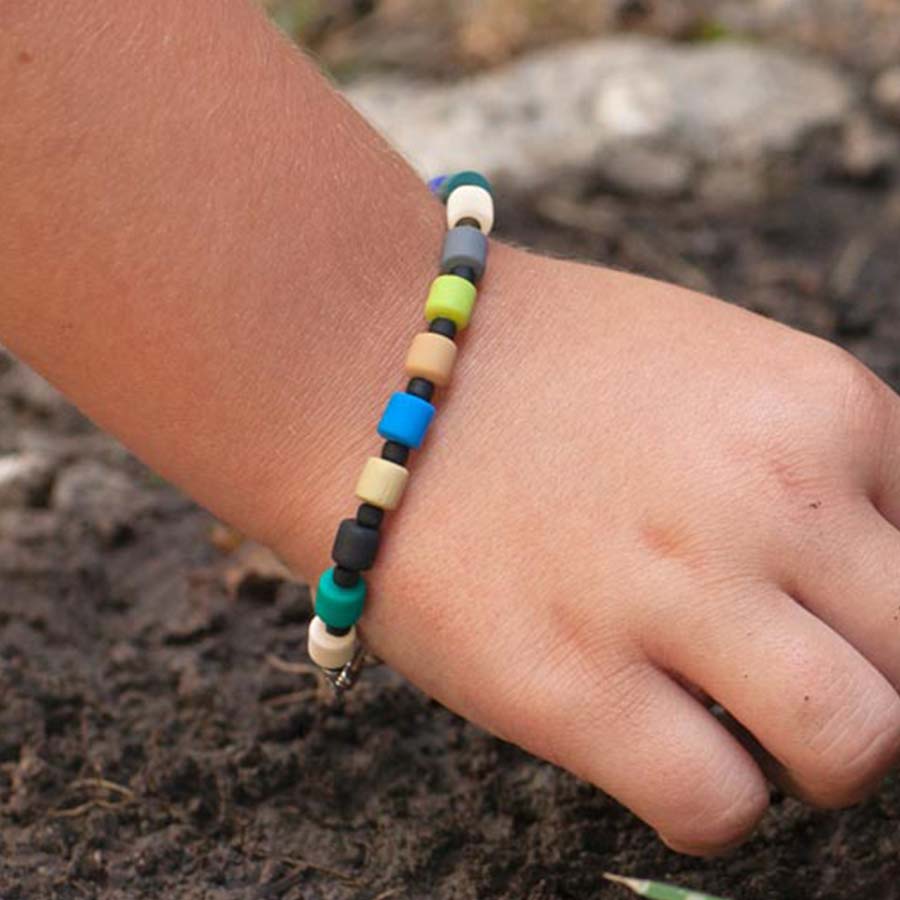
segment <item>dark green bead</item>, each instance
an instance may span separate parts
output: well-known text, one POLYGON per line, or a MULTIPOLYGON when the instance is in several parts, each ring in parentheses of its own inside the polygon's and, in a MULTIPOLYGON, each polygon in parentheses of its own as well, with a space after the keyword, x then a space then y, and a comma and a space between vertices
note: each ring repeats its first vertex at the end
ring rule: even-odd
POLYGON ((472 185, 480 187, 484 189, 493 197, 493 192, 489 180, 479 173, 474 171, 469 170, 457 173, 449 177, 441 186, 441 197, 445 200, 455 188, 465 185, 472 185))
POLYGON ((318 583, 315 600, 315 614, 328 626, 339 629, 348 628, 355 624, 362 614, 366 592, 366 584, 362 578, 352 587, 343 587, 335 583, 332 568, 322 573, 318 583))

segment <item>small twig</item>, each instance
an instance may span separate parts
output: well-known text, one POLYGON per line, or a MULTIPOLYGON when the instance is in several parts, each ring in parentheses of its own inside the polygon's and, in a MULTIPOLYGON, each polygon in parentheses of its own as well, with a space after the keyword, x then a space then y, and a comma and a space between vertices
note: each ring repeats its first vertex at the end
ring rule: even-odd
POLYGON ((113 802, 100 797, 94 797, 76 806, 52 811, 49 815, 53 818, 72 818, 80 816, 96 808, 111 810, 120 809, 136 801, 135 793, 125 786, 100 777, 78 778, 66 786, 68 790, 77 790, 86 788, 97 789, 117 795, 123 799, 113 802))
POLYGON ((85 814, 93 809, 98 808, 115 811, 123 808, 128 805, 128 801, 115 803, 98 799, 93 799, 74 807, 52 811, 48 814, 52 818, 75 818, 85 814))
POLYGON ((269 665, 278 670, 289 674, 318 676, 320 670, 316 666, 306 663, 293 663, 282 659, 272 654, 268 654, 265 659, 269 665))
POLYGON ((91 800, 72 808, 53 811, 49 814, 51 818, 64 818, 77 817, 95 808, 95 802, 91 800))
MULTIPOLYGON (((270 666, 281 672, 294 675, 310 675, 314 677, 316 682, 316 695, 322 699, 333 696, 333 688, 328 678, 320 668, 308 663, 293 663, 282 659, 272 654, 267 654, 266 661, 270 666)), ((284 699, 284 703, 289 702, 284 699)))
POLYGON ((358 887, 364 885, 359 880, 346 873, 328 866, 315 863, 301 859, 286 857, 275 857, 279 862, 297 869, 309 869, 323 873, 358 887))
POLYGON ((130 800, 135 800, 135 793, 130 789, 122 785, 100 777, 78 779, 72 782, 68 787, 75 789, 82 787, 91 787, 100 788, 120 795, 130 800))
POLYGON ((857 236, 847 244, 837 261, 832 271, 830 280, 832 293, 840 299, 848 299, 855 289, 861 273, 873 254, 876 246, 875 236, 871 233, 864 233, 857 236))
POLYGON ((358 888, 364 886, 363 882, 346 873, 331 867, 296 858, 271 856, 252 850, 248 855, 257 859, 272 859, 289 867, 294 870, 288 875, 262 886, 259 891, 259 895, 265 897, 281 894, 299 882, 306 871, 316 871, 330 876, 358 888))

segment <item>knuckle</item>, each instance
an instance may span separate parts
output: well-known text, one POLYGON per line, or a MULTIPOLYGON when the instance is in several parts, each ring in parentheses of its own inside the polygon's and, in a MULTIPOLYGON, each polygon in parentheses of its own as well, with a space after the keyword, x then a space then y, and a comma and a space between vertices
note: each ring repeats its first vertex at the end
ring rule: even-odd
POLYGON ((854 425, 870 431, 879 431, 890 411, 890 392, 883 382, 852 354, 834 345, 827 344, 828 366, 826 370, 826 376, 834 391, 845 418, 854 425))

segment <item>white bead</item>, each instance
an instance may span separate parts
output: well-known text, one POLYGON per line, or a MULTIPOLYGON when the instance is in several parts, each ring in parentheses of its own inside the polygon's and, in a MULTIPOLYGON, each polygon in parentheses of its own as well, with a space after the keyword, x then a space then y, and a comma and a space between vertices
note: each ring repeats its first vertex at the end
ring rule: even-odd
POLYGON ((491 232, 494 221, 494 204, 490 193, 485 189, 476 185, 462 185, 451 191, 446 203, 448 228, 454 228, 461 219, 470 218, 478 222, 480 230, 486 235, 491 232))
POLYGON ((336 635, 329 633, 323 620, 316 616, 311 621, 308 633, 308 653, 313 662, 322 668, 331 669, 340 669, 354 657, 356 626, 351 627, 348 633, 344 635, 336 635))

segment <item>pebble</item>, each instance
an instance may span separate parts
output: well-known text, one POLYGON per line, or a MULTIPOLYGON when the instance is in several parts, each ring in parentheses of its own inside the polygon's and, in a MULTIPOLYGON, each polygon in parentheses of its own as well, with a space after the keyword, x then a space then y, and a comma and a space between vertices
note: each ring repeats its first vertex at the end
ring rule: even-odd
POLYGON ((871 92, 872 100, 883 115, 895 123, 900 124, 900 64, 882 71, 874 81, 871 92))
POLYGON ((44 455, 29 452, 0 455, 0 508, 22 508, 40 504, 49 489, 53 474, 52 464, 44 455))
POLYGON ((83 459, 62 469, 57 476, 51 495, 52 507, 74 519, 88 523, 102 539, 112 541, 117 539, 124 529, 130 529, 135 519, 148 505, 149 496, 123 473, 92 459, 83 459))
POLYGON ((879 125, 864 113, 856 113, 847 120, 843 135, 843 143, 840 162, 845 175, 854 180, 865 182, 889 172, 897 158, 898 150, 898 142, 896 136, 883 127, 879 125))

